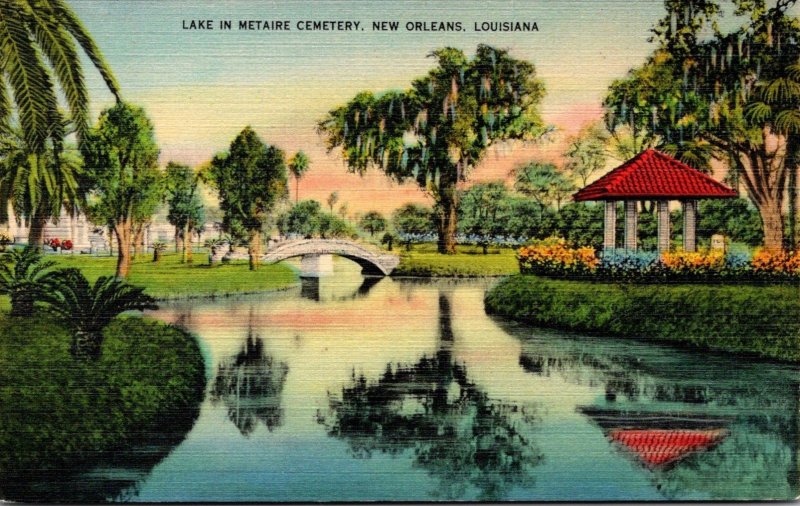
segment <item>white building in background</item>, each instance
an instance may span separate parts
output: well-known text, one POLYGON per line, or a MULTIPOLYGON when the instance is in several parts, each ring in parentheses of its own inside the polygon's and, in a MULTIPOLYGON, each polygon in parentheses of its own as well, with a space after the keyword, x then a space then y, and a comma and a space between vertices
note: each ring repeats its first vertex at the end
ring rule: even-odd
MULTIPOLYGON (((80 213, 71 217, 66 211, 62 210, 61 217, 56 224, 52 219, 46 223, 43 235, 45 243, 51 239, 70 240, 73 244, 73 251, 91 253, 108 251, 108 232, 107 227, 99 226, 89 221, 84 214, 80 213)), ((175 228, 167 222, 153 222, 145 229, 144 238, 145 250, 154 242, 174 243, 175 228)), ((9 217, 8 223, 0 224, 0 232, 6 232, 16 244, 27 244, 29 229, 23 221, 19 225, 9 203, 8 213, 9 217)), ((202 244, 209 238, 217 237, 218 233, 214 225, 209 223, 204 226, 199 238, 197 234, 192 234, 192 241, 195 245, 202 244)))
MULTIPOLYGON (((43 236, 45 242, 56 237, 62 241, 69 240, 73 243, 73 250, 77 252, 86 250, 87 252, 107 249, 107 240, 105 236, 106 232, 92 223, 81 213, 71 217, 65 210, 62 210, 61 217, 57 222, 50 220, 46 223, 43 236)), ((4 224, 0 224, 0 231, 7 233, 16 244, 27 244, 29 228, 22 219, 19 224, 9 203, 8 215, 10 220, 4 224)))

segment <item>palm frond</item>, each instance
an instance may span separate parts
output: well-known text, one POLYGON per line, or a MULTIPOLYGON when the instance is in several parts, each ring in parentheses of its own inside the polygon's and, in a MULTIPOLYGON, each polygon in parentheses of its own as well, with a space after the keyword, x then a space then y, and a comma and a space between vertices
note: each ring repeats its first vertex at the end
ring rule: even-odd
POLYGON ((795 134, 800 133, 800 110, 794 109, 780 111, 776 116, 775 121, 775 126, 778 131, 782 132, 795 134))
POLYGON ((94 284, 90 284, 83 274, 76 269, 62 269, 52 276, 48 281, 52 294, 45 298, 53 313, 63 319, 66 324, 77 331, 92 332, 99 332, 117 316, 125 311, 134 310, 157 309, 155 299, 145 294, 143 288, 134 286, 112 276, 101 276, 94 284))
MULTIPOLYGON (((11 129, 9 121, 12 115, 12 106, 8 91, 8 85, 4 74, 0 71, 0 136, 6 137, 11 129)), ((2 62, 3 57, 0 57, 0 68, 1 70, 4 66, 2 62)))
POLYGON ((771 106, 764 102, 755 102, 748 105, 745 109, 745 114, 753 123, 762 123, 767 121, 772 115, 773 111, 771 106))
POLYGON ((92 38, 79 19, 63 0, 44 0, 64 27, 75 39, 98 71, 101 75, 110 91, 112 92, 118 101, 121 100, 120 88, 108 64, 105 60, 92 38))
POLYGON ((800 83, 790 79, 781 77, 769 82, 762 90, 762 95, 767 102, 787 101, 800 96, 800 83))
POLYGON ((69 34, 59 22, 56 14, 45 4, 41 4, 41 8, 32 10, 33 19, 29 29, 43 53, 50 63, 68 104, 74 122, 79 129, 84 129, 88 123, 88 93, 85 85, 83 73, 79 64, 80 59, 73 41, 69 34))
POLYGON ((5 50, 5 69, 18 111, 18 117, 27 144, 35 152, 42 152, 51 133, 51 126, 49 122, 57 108, 55 91, 49 72, 42 61, 41 54, 30 39, 27 29, 31 14, 29 10, 18 9, 18 3, 0 2, 0 44, 5 50))

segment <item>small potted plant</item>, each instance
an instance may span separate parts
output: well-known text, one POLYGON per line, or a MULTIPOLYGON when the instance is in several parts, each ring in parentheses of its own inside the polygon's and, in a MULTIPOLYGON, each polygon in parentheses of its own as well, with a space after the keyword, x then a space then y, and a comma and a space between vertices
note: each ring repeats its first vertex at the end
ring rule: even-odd
POLYGON ((163 242, 155 242, 152 244, 153 252, 153 262, 158 263, 160 262, 163 253, 167 248, 167 244, 163 242))
POLYGON ((62 245, 60 239, 56 238, 51 238, 47 243, 48 246, 51 247, 54 252, 57 252, 62 245))
POLYGON ((61 250, 64 251, 71 251, 73 248, 73 242, 69 239, 65 239, 65 240, 61 242, 61 250))

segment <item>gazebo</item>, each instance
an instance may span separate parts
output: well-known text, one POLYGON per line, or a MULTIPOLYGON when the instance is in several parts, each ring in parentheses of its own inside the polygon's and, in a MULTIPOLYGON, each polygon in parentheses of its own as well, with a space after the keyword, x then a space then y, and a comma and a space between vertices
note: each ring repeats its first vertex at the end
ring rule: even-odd
POLYGON ((659 151, 648 149, 572 195, 575 201, 605 201, 603 249, 616 248, 616 202, 624 201, 624 248, 633 251, 637 249, 638 201, 652 200, 657 202, 657 241, 659 253, 668 251, 670 246, 670 231, 669 200, 679 200, 683 207, 683 248, 687 251, 696 251, 697 199, 724 198, 734 198, 738 196, 736 191, 705 174, 659 151))

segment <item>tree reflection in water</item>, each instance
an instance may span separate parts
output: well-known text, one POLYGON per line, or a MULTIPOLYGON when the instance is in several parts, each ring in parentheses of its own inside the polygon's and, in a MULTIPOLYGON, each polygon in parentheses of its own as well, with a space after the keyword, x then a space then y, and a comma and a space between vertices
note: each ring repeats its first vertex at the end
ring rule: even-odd
MULTIPOLYGON (((613 339, 549 339, 543 331, 536 331, 541 336, 531 336, 529 330, 512 323, 500 322, 501 326, 521 338, 522 347, 519 363, 526 372, 543 377, 557 375, 572 383, 600 387, 605 393, 592 407, 642 413, 658 413, 668 416, 677 412, 702 417, 724 417, 729 434, 721 444, 708 451, 697 452, 673 465, 648 469, 652 483, 666 499, 682 499, 692 492, 715 500, 780 499, 794 498, 800 485, 799 447, 800 443, 800 400, 797 393, 800 389, 796 368, 773 363, 735 361, 723 355, 667 352, 652 344, 623 343, 613 339)), ((636 427, 636 421, 631 419, 624 427, 636 427)))
POLYGON ((284 362, 276 362, 272 356, 265 354, 263 341, 259 336, 254 336, 251 330, 241 351, 229 361, 220 364, 213 386, 211 397, 212 402, 216 404, 222 401, 228 409, 228 417, 236 426, 242 435, 247 437, 254 431, 259 420, 270 432, 283 424, 283 410, 281 406, 281 395, 289 366, 284 362))
POLYGON ((439 481, 438 491, 432 492, 437 498, 451 500, 460 499, 476 490, 480 500, 500 500, 516 485, 532 486, 534 481, 533 469, 542 461, 543 455, 532 439, 536 419, 532 408, 495 402, 468 379, 465 367, 454 362, 452 351, 453 341, 451 304, 447 294, 439 292, 439 345, 434 357, 423 357, 415 365, 390 367, 376 382, 370 382, 363 376, 353 375, 352 384, 343 388, 341 399, 331 398, 329 415, 320 418, 330 435, 347 441, 355 457, 368 458, 376 451, 394 455, 410 450, 414 452, 414 464, 439 481))

